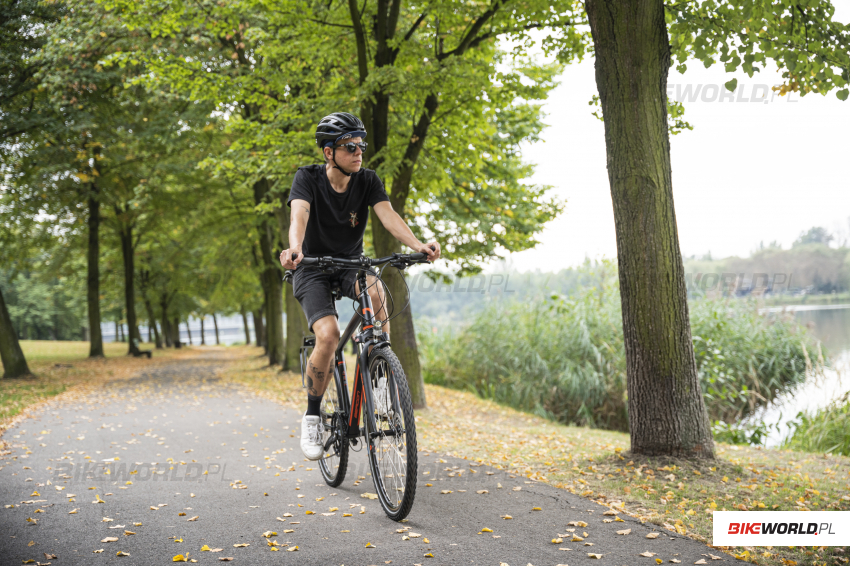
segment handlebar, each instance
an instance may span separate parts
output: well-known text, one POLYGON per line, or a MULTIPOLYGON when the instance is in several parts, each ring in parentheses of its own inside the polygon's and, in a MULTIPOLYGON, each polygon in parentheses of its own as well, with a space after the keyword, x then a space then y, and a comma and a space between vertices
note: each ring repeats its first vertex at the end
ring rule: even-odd
MULTIPOLYGON (((367 268, 390 263, 394 266, 399 268, 416 263, 431 263, 427 259, 427 254, 419 252, 412 254, 400 254, 396 253, 382 258, 372 259, 364 256, 358 259, 354 259, 336 258, 328 256, 322 257, 310 257, 304 256, 299 264, 306 266, 333 267, 358 267, 367 268)), ((290 282, 292 270, 287 270, 284 276, 284 281, 290 282)), ((293 253, 292 258, 294 260, 298 258, 298 253, 293 253)), ((431 246, 431 251, 436 251, 435 247, 431 246)))

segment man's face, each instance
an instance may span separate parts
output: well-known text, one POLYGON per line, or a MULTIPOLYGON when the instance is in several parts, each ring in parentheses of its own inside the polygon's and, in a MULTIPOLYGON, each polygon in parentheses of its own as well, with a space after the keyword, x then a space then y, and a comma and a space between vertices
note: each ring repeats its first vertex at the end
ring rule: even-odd
MULTIPOLYGON (((354 173, 360 170, 362 163, 362 151, 358 146, 353 154, 343 145, 349 143, 360 143, 362 140, 361 136, 344 140, 338 143, 341 146, 336 148, 335 156, 336 164, 343 169, 348 172, 354 173)), ((328 160, 332 163, 331 159, 333 155, 333 149, 328 147, 323 150, 328 160)))

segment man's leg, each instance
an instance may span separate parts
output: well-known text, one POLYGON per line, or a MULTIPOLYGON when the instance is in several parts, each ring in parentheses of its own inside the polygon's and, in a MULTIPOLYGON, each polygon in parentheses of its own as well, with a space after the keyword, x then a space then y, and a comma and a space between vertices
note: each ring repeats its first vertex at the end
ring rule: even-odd
POLYGON ((309 359, 306 372, 308 392, 308 404, 307 415, 320 416, 319 409, 322 397, 329 383, 333 378, 333 360, 334 352, 339 341, 340 334, 338 324, 335 316, 326 316, 313 323, 313 329, 316 339, 316 343, 309 359))
MULTIPOLYGON (((372 275, 367 275, 367 283, 368 291, 372 304, 375 318, 382 321, 382 330, 389 335, 390 331, 390 323, 386 321, 387 317, 386 293, 381 283, 375 284, 375 279, 372 275)), ((359 282, 355 282, 355 288, 358 296, 360 292, 359 286, 359 282)))

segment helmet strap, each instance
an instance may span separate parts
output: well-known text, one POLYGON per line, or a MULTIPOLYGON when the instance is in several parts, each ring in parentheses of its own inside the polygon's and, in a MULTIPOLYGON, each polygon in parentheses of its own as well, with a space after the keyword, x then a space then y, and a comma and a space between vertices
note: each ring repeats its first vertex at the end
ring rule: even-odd
POLYGON ((332 160, 334 164, 334 168, 340 170, 342 174, 348 177, 349 177, 353 174, 351 173, 346 171, 340 167, 338 165, 335 160, 335 153, 336 147, 332 147, 332 160))

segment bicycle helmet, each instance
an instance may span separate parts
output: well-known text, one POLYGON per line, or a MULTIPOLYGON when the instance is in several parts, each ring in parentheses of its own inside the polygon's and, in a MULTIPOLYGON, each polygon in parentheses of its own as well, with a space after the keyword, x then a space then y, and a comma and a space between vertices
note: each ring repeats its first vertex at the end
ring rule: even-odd
MULTIPOLYGON (((365 138, 367 134, 364 123, 357 117, 352 114, 344 112, 337 112, 324 117, 318 124, 315 135, 318 147, 322 149, 325 147, 332 146, 342 140, 357 137, 365 138)), ((344 170, 337 165, 335 159, 335 152, 336 148, 333 148, 332 160, 334 164, 334 168, 339 169, 346 177, 352 174, 344 170)))

